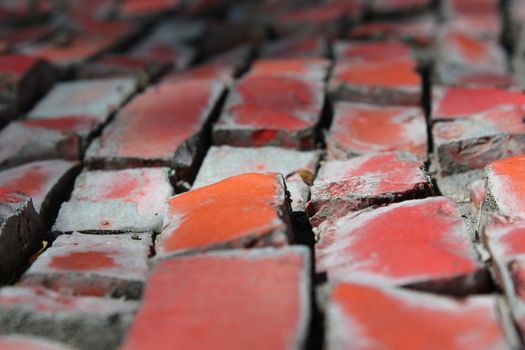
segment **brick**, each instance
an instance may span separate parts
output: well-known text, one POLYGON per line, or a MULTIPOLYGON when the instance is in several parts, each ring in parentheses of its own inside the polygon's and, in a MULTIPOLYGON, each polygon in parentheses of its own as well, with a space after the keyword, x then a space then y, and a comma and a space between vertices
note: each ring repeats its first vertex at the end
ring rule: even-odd
POLYGON ((498 89, 489 87, 466 88, 458 87, 437 87, 433 89, 433 104, 431 118, 434 121, 444 120, 445 121, 472 116, 476 114, 485 112, 488 110, 500 108, 506 106, 515 106, 521 109, 525 104, 525 95, 519 91, 513 90, 498 89))
POLYGON ((165 71, 169 68, 169 64, 161 62, 156 62, 144 57, 132 57, 127 55, 115 54, 106 54, 99 58, 95 61, 83 66, 79 75, 81 79, 104 79, 124 77, 131 77, 135 79, 140 83, 145 84, 161 75, 161 73, 165 71))
POLYGON ((247 173, 242 175, 231 177, 214 184, 196 189, 170 198, 162 232, 157 241, 156 248, 157 256, 161 258, 188 252, 227 248, 242 248, 266 246, 283 246, 294 239, 290 224, 290 208, 282 175, 270 174, 247 173), (233 190, 236 196, 232 197, 233 190))
POLYGON ((512 346, 506 341, 504 328, 500 323, 499 299, 493 296, 472 296, 462 299, 458 299, 391 288, 383 288, 352 283, 340 283, 331 292, 327 321, 327 349, 367 349, 372 348, 405 349, 413 348, 450 349, 508 349, 512 346))
POLYGON ((263 250, 241 251, 168 260, 157 266, 150 277, 142 306, 128 334, 123 349, 149 349, 153 343, 157 349, 171 349, 175 343, 184 348, 215 349, 218 345, 230 349, 288 349, 299 349, 305 346, 310 313, 308 251, 298 247, 275 250, 263 250))
POLYGON ((5 189, 0 189, 0 217, 1 221, 0 230, 0 284, 11 282, 28 262, 30 257, 41 247, 44 234, 44 229, 39 217, 34 208, 30 197, 24 194, 11 192, 5 189))
POLYGON ((436 82, 445 85, 461 87, 482 87, 508 89, 516 89, 520 83, 509 74, 502 72, 496 72, 488 70, 473 69, 469 67, 457 67, 437 64, 435 67, 436 82))
POLYGON ((225 179, 229 177, 252 172, 273 172, 282 174, 286 181, 287 189, 290 193, 292 210, 297 211, 304 211, 306 203, 309 199, 311 183, 316 173, 320 157, 320 153, 316 151, 306 152, 301 152, 274 147, 248 148, 224 146, 211 146, 200 168, 192 188, 194 189, 209 185, 225 179))
POLYGON ((521 155, 496 161, 490 164, 485 170, 487 181, 487 193, 483 207, 488 211, 492 211, 508 217, 525 218, 525 186, 522 175, 525 170, 525 156, 521 155))
POLYGON ((125 78, 118 79, 96 80, 82 80, 57 84, 31 111, 28 116, 29 119, 53 119, 59 117, 95 117, 100 124, 106 122, 110 115, 134 93, 135 89, 135 83, 133 79, 125 78))
POLYGON ((284 59, 260 59, 254 62, 248 74, 251 76, 281 76, 310 79, 315 80, 322 81, 326 79, 331 64, 329 60, 318 58, 286 58, 284 59))
POLYGON ((375 15, 392 15, 399 14, 412 13, 426 9, 430 8, 434 2, 431 0, 371 0, 369 6, 369 11, 375 15))
POLYGON ((484 15, 498 12, 499 0, 446 0, 443 4, 447 11, 446 15, 460 14, 471 15, 484 15))
POLYGON ((165 168, 140 168, 116 171, 84 171, 77 177, 72 195, 69 201, 62 204, 52 231, 63 232, 101 233, 142 232, 158 231, 162 224, 162 219, 166 209, 166 201, 174 193, 169 178, 169 170, 165 168))
POLYGON ((0 348, 7 350, 71 350, 71 348, 59 343, 42 338, 19 335, 5 335, 0 337, 0 348))
POLYGON ((295 78, 272 76, 248 76, 237 83, 235 88, 228 98, 222 114, 213 129, 213 142, 220 145, 225 144, 242 147, 265 146, 279 146, 302 150, 313 149, 316 137, 316 130, 319 123, 324 102, 324 83, 295 78))
POLYGON ((493 40, 494 42, 498 42, 503 32, 503 26, 504 26, 501 15, 498 11, 491 13, 484 13, 479 15, 467 14, 456 14, 446 22, 448 27, 454 30, 454 31, 465 32, 477 38, 493 40))
POLYGON ((432 194, 433 190, 430 180, 424 169, 424 164, 412 155, 407 153, 392 152, 382 154, 362 156, 343 161, 335 160, 324 163, 319 170, 311 191, 311 200, 308 204, 307 209, 312 225, 317 226, 322 222, 328 219, 332 221, 345 215, 352 211, 357 211, 368 207, 388 204, 405 200, 425 197, 432 194))
POLYGON ((210 56, 241 46, 252 45, 256 46, 265 41, 267 34, 267 29, 265 24, 258 21, 253 14, 251 19, 243 19, 232 21, 224 20, 208 21, 205 33, 202 38, 201 46, 203 54, 210 56))
POLYGON ((422 101, 422 79, 417 71, 417 64, 413 59, 400 59, 382 61, 358 61, 342 62, 336 63, 332 77, 329 86, 329 91, 332 97, 337 100, 341 100, 382 104, 407 105, 421 105, 422 101))
POLYGON ((79 349, 114 349, 119 345, 124 333, 129 326, 138 306, 136 302, 102 298, 88 297, 72 297, 41 288, 23 288, 5 287, 0 290, 0 328, 2 333, 18 333, 44 337, 67 344, 79 349))
POLYGON ((5 0, 0 6, 0 17, 3 21, 7 23, 18 24, 29 21, 34 20, 42 19, 44 16, 49 15, 53 8, 53 4, 52 1, 44 0, 39 2, 36 7, 32 8, 32 4, 17 1, 13 0, 5 0))
POLYGON ((0 51, 3 53, 11 51, 19 51, 20 48, 33 43, 49 35, 53 30, 53 26, 45 23, 41 23, 27 27, 4 27, 0 33, 0 51))
POLYGON ((168 166, 177 170, 177 176, 181 178, 188 178, 198 157, 203 151, 204 133, 214 110, 224 91, 224 86, 214 81, 195 80, 164 83, 160 85, 152 87, 134 99, 117 114, 114 120, 104 130, 100 138, 96 139, 88 148, 85 159, 89 166, 96 168, 111 169, 129 167, 160 166, 168 166))
POLYGON ((37 212, 41 214, 43 220, 46 225, 52 224, 56 210, 61 201, 68 193, 79 170, 79 163, 75 162, 60 160, 47 160, 33 162, 6 170, 0 172, 0 188, 8 189, 14 192, 21 192, 27 194, 32 198, 33 204, 37 212))
POLYGON ((443 175, 447 175, 475 169, 481 169, 496 160, 525 153, 525 125, 523 121, 523 109, 510 106, 487 110, 469 117, 443 122, 438 122, 433 125, 433 134, 434 148, 438 157, 440 170, 443 175))
POLYGON ((261 48, 261 57, 268 58, 284 58, 307 57, 324 57, 327 55, 328 47, 326 40, 322 37, 318 36, 298 36, 294 37, 289 37, 268 43, 261 48))
POLYGON ((427 160, 427 134, 425 117, 422 109, 415 107, 383 106, 358 103, 337 102, 334 106, 334 115, 331 127, 325 136, 329 158, 336 159, 345 159, 357 155, 369 154, 392 151, 406 151, 412 153, 422 160, 427 160))
POLYGON ((40 286, 70 295, 105 296, 136 299, 140 298, 148 271, 147 261, 152 245, 151 234, 119 235, 89 235, 77 233, 69 235, 61 235, 54 241, 52 246, 39 256, 22 278, 18 285, 36 287, 40 286))
POLYGON ((355 61, 359 62, 374 61, 390 61, 399 59, 404 60, 412 60, 413 57, 411 48, 406 44, 395 42, 366 42, 344 41, 339 41, 334 45, 335 57, 338 62, 343 61, 355 61))
POLYGON ((356 215, 350 214, 334 222, 324 222, 319 228, 320 239, 316 247, 316 267, 319 272, 325 272, 330 280, 348 280, 392 286, 406 286, 412 288, 463 295, 476 291, 486 290, 488 277, 483 265, 478 260, 465 225, 458 209, 453 201, 445 197, 433 197, 425 199, 406 201, 356 215))
POLYGON ((118 13, 120 17, 125 18, 131 19, 138 18, 149 17, 174 10, 180 7, 183 1, 179 0, 125 0, 120 2, 118 13))

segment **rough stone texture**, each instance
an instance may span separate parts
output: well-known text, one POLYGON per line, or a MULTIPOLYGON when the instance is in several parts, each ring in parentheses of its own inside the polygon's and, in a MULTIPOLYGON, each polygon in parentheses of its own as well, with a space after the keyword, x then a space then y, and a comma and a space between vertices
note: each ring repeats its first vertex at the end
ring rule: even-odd
POLYGON ((90 297, 74 297, 56 293, 52 291, 40 288, 23 288, 5 287, 0 290, 0 334, 9 334, 14 332, 44 337, 65 343, 82 350, 101 349, 114 349, 119 345, 124 333, 129 326, 138 305, 134 302, 111 299, 90 297))
POLYGON ((168 260, 157 266, 150 277, 143 304, 129 332, 123 349, 150 349, 153 343, 156 349, 172 349, 174 343, 183 348, 216 349, 218 343, 222 347, 230 349, 300 349, 305 346, 310 315, 310 286, 309 255, 307 249, 295 247, 276 250, 262 249, 205 255, 168 260))
POLYGON ((483 266, 478 260, 465 225, 458 209, 452 200, 442 197, 435 197, 426 199, 408 201, 357 214, 350 214, 334 222, 325 222, 319 226, 320 241, 316 244, 316 268, 318 272, 326 272, 329 280, 348 280, 385 285, 410 286, 412 288, 463 295, 477 291, 486 290, 488 278, 483 266))
POLYGON ((158 231, 162 224, 162 219, 165 213, 167 199, 174 193, 169 178, 169 170, 165 168, 140 168, 116 171, 84 171, 78 176, 70 200, 62 204, 53 231, 61 232, 106 233, 147 232, 158 231))
POLYGON ((50 341, 44 338, 34 337, 19 335, 13 335, 0 336, 0 348, 7 350, 73 350, 69 347, 54 341, 50 341))
POLYGON ((499 298, 492 296, 471 296, 462 300, 392 288, 383 289, 360 284, 342 283, 335 286, 331 292, 327 315, 327 349, 368 349, 372 348, 399 349, 455 349, 459 350, 470 349, 502 349, 508 349, 512 346, 506 341, 503 327, 500 322, 499 298))
POLYGON ((116 79, 92 80, 82 80, 70 82, 65 82, 57 84, 53 88, 31 111, 28 116, 29 119, 53 119, 59 117, 91 117, 96 118, 99 123, 104 123, 113 112, 123 103, 128 99, 135 90, 135 83, 133 79, 127 78, 118 78, 116 79))
POLYGON ((290 193, 291 203, 293 211, 303 211, 310 195, 310 186, 316 174, 321 153, 317 151, 301 152, 274 147, 246 148, 223 146, 212 146, 209 150, 198 173, 192 188, 194 189, 209 185, 232 176, 254 172, 273 172, 282 174, 286 182, 287 189, 290 193))
POLYGON ((26 265, 30 258, 42 245, 44 231, 39 217, 34 208, 30 197, 23 194, 10 192, 4 189, 0 189, 0 284, 12 281, 20 271, 23 266, 26 265))
POLYGON ((327 53, 328 49, 326 41, 323 37, 317 36, 298 36, 294 37, 289 37, 266 44, 261 49, 261 57, 266 58, 279 58, 312 57, 325 57, 327 53))
POLYGON ((448 197, 452 199, 458 203, 468 203, 470 199, 470 186, 473 182, 481 180, 483 177, 483 170, 474 170, 447 176, 436 176, 437 185, 439 192, 443 195, 448 197))
POLYGON ((303 78, 321 81, 326 79, 330 65, 330 61, 318 58, 282 58, 280 59, 259 59, 253 63, 248 74, 252 76, 268 75, 275 76, 286 76, 298 78, 303 78))
POLYGON ((433 87, 433 104, 431 117, 432 121, 448 121, 456 119, 468 117, 494 109, 507 108, 514 106, 518 109, 525 108, 525 94, 517 90, 508 90, 485 87, 472 88, 452 87, 433 87))
POLYGON ((316 137, 316 129, 320 121, 324 100, 324 84, 320 82, 296 78, 273 76, 248 76, 238 82, 234 90, 228 97, 222 114, 213 129, 213 140, 215 144, 225 144, 244 147, 275 146, 304 150, 313 149, 316 137))
POLYGON ((203 152, 204 133, 212 113, 224 91, 223 85, 217 82, 200 80, 164 83, 151 88, 144 93, 138 96, 118 113, 114 121, 104 129, 102 136, 94 141, 88 149, 85 160, 91 167, 110 169, 129 167, 160 166, 167 166, 176 169, 180 178, 187 178, 195 169, 197 159, 203 152))
POLYGON ((340 102, 334 105, 334 116, 330 129, 325 136, 329 158, 336 159, 345 159, 357 155, 369 154, 392 151, 406 151, 412 153, 422 160, 427 160, 427 134, 425 117, 422 109, 415 107, 381 106, 368 104, 340 102))
POLYGON ((266 246, 285 246, 289 241, 293 241, 293 233, 291 228, 289 203, 282 175, 270 174, 249 173, 231 177, 214 184, 196 189, 173 197, 168 202, 168 210, 164 221, 163 230, 157 242, 156 247, 157 256, 161 258, 189 252, 226 248, 242 248, 266 246))
POLYGON ((422 79, 417 71, 417 65, 416 61, 412 59, 401 58, 384 61, 383 60, 375 61, 356 61, 340 62, 336 63, 332 77, 329 86, 329 91, 333 98, 340 100, 374 103, 378 104, 409 105, 421 105, 422 101, 422 79))
POLYGON ((152 244, 151 234, 117 235, 89 235, 77 233, 69 235, 61 235, 54 241, 52 246, 39 256, 29 269, 22 277, 20 285, 25 286, 40 286, 70 295, 109 296, 118 298, 123 297, 135 299, 140 298, 148 271, 147 261, 152 244))
POLYGON ((422 162, 417 160, 413 155, 406 153, 393 152, 382 154, 358 157, 344 161, 330 161, 322 164, 311 190, 311 199, 307 207, 307 212, 313 226, 317 226, 322 222, 328 219, 333 221, 353 211, 357 211, 372 206, 379 206, 410 199, 422 198, 433 194, 432 185, 422 162))

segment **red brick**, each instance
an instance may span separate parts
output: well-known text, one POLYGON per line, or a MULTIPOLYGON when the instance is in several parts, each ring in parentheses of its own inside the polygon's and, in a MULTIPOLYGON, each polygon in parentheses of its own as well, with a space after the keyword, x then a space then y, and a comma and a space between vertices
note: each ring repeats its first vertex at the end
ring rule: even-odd
POLYGON ((427 159, 427 134, 425 117, 422 109, 415 107, 381 106, 356 103, 339 102, 334 105, 334 116, 331 127, 325 137, 329 157, 335 159, 344 159, 352 156, 392 151, 406 151, 412 153, 422 160, 427 159))
POLYGON ((90 235, 75 233, 71 235, 61 235, 54 241, 52 246, 39 256, 22 278, 19 284, 23 286, 40 286, 70 295, 107 296, 133 298, 140 298, 148 271, 147 261, 152 244, 151 235, 147 234, 139 235, 90 235))
POLYGON ((525 105, 525 95, 519 91, 515 90, 508 90, 485 87, 472 88, 452 87, 439 87, 434 88, 433 99, 433 108, 431 117, 433 121, 448 120, 467 117, 493 109, 509 106, 515 106, 522 109, 525 105))
POLYGON ((215 144, 224 144, 249 147, 258 146, 277 146, 305 150, 314 148, 315 132, 320 121, 322 109, 324 102, 324 83, 295 78, 272 76, 248 76, 237 83, 235 88, 228 98, 222 114, 213 129, 213 140, 215 144))
POLYGON ((32 337, 20 335, 4 335, 0 337, 0 348, 7 350, 69 350, 73 350, 72 349, 62 344, 52 341, 47 340, 43 338, 32 337))
POLYGON ((440 84, 462 87, 478 87, 499 88, 503 89, 516 88, 519 86, 519 82, 508 73, 477 69, 469 67, 452 67, 445 65, 436 65, 436 81, 440 84))
POLYGON ((494 211, 505 216, 514 217, 525 218, 525 180, 522 175, 525 170, 525 157, 523 155, 496 161, 491 164, 486 168, 487 186, 487 194, 483 208, 489 211, 494 211))
POLYGON ((253 172, 273 172, 282 174, 285 178, 287 189, 290 193, 292 211, 303 211, 310 195, 310 186, 316 173, 321 153, 317 151, 307 152, 301 152, 274 147, 248 148, 224 146, 211 146, 200 168, 192 188, 194 189, 209 185, 232 176, 253 172))
POLYGON ((458 294, 464 294, 485 289, 488 278, 483 265, 478 261, 468 233, 459 211, 454 202, 446 197, 433 197, 427 199, 406 201, 356 215, 350 214, 334 222, 325 222, 319 228, 320 241, 316 246, 316 267, 319 272, 326 272, 330 280, 349 280, 386 285, 409 286, 413 288, 458 294))
POLYGON ((156 15, 170 11, 180 7, 183 1, 179 0, 125 0, 120 2, 119 10, 118 12, 120 17, 127 18, 138 18, 156 15))
POLYGON ((440 296, 396 289, 383 289, 367 285, 345 283, 337 285, 331 292, 331 302, 328 309, 327 334, 327 349, 369 349, 373 348, 396 349, 455 349, 459 350, 472 349, 508 349, 512 346, 506 341, 504 329, 500 322, 498 299, 493 296, 473 296, 462 299, 456 299, 440 296))
POLYGON ((315 226, 328 219, 332 221, 345 215, 352 211, 356 211, 372 206, 383 205, 408 199, 421 198, 432 194, 432 186, 430 180, 424 169, 424 164, 408 153, 392 153, 363 156, 344 161, 330 161, 323 164, 319 170, 317 177, 311 190, 311 199, 307 208, 311 223, 315 226))
POLYGON ((444 5, 448 15, 460 14, 469 15, 483 15, 490 14, 498 12, 499 0, 446 0, 443 5, 444 5))
POLYGON ((162 233, 156 244, 157 256, 162 257, 193 251, 203 251, 212 249, 263 246, 283 246, 293 239, 290 223, 290 214, 289 203, 286 197, 284 181, 281 175, 275 174, 264 174, 248 173, 242 175, 231 177, 214 184, 190 191, 170 198, 168 202, 168 209, 162 233))
POLYGON ((335 45, 335 56, 337 61, 355 61, 360 62, 375 61, 391 61, 395 59, 410 60, 412 59, 412 51, 410 47, 402 43, 394 42, 368 42, 346 41, 338 41, 335 45))
POLYGON ((29 27, 13 27, 3 28, 0 32, 0 52, 18 51, 18 50, 26 45, 31 44, 49 35, 54 30, 53 26, 44 23, 44 24, 33 25, 29 27))
POLYGON ((330 65, 330 61, 319 58, 287 58, 283 59, 261 59, 254 62, 248 74, 251 76, 274 76, 303 78, 322 81, 326 79, 330 65))
POLYGON ((160 74, 168 69, 169 64, 161 62, 156 62, 144 57, 132 57, 127 55, 113 54, 106 54, 95 61, 83 66, 80 73, 80 77, 83 79, 102 79, 124 77, 130 77, 134 78, 143 84, 147 84, 152 79, 157 78, 160 74))
POLYGON ((22 270, 27 264, 30 258, 37 250, 41 248, 44 235, 44 229, 39 217, 34 208, 30 197, 20 193, 13 193, 6 189, 0 188, 0 217, 2 224, 0 228, 0 284, 11 282, 22 270))
POLYGON ((14 23, 34 20, 37 19, 42 19, 43 16, 49 15, 53 8, 53 1, 47 0, 39 1, 36 7, 32 8, 31 4, 26 2, 22 2, 14 0, 4 0, 0 6, 0 18, 5 22, 14 22, 14 23))
POLYGON ((138 306, 136 302, 105 298, 85 297, 72 297, 41 288, 23 288, 5 287, 0 290, 0 327, 3 333, 18 333, 44 337, 67 344, 76 348, 85 349, 114 349, 119 345, 125 331, 129 326, 138 306))
POLYGON ((425 9, 428 9, 433 4, 433 0, 374 0, 370 2, 369 9, 372 13, 376 15, 380 15, 406 13, 411 13, 425 9))
POLYGON ((225 349, 299 349, 305 346, 308 324, 310 316, 308 253, 303 247, 290 249, 241 251, 168 260, 157 266, 150 277, 142 306, 128 334, 123 349, 150 349, 153 343, 156 349, 172 349, 174 344, 182 348, 216 349, 218 344, 225 349))
POLYGON ((400 59, 381 61, 360 61, 340 62, 335 65, 334 71, 330 82, 329 91, 332 96, 337 100, 342 100, 382 104, 413 105, 420 105, 422 102, 422 79, 417 71, 417 64, 413 59, 400 59))
POLYGON ((317 36, 298 36, 294 37, 289 37, 273 42, 268 43, 261 48, 261 57, 272 58, 319 57, 325 57, 328 50, 326 41, 323 37, 317 36))
POLYGON ((91 167, 110 169, 128 167, 157 166, 168 166, 177 169, 179 178, 186 178, 191 171, 197 157, 203 150, 203 133, 217 104, 219 99, 224 91, 223 85, 216 82, 203 80, 189 81, 171 82, 152 87, 142 94, 135 98, 119 112, 113 122, 104 129, 102 136, 94 141, 88 149, 85 159, 91 167))
POLYGON ((130 56, 140 58, 153 63, 168 63, 177 69, 183 69, 188 67, 194 59, 195 52, 189 47, 183 44, 169 40, 163 37, 155 37, 153 36, 140 43, 131 50, 130 56))
POLYGON ((465 32, 478 38, 483 39, 489 39, 498 42, 503 32, 503 23, 501 15, 498 11, 491 13, 485 13, 477 15, 471 14, 457 14, 447 21, 447 27, 452 28, 454 31, 465 32))
POLYGON ((135 232, 145 232, 158 231, 162 224, 162 219, 166 209, 166 201, 174 192, 169 180, 169 170, 165 168, 140 168, 116 171, 85 171, 78 176, 70 200, 62 204, 53 230, 60 232, 71 232, 76 231, 88 233, 135 232))

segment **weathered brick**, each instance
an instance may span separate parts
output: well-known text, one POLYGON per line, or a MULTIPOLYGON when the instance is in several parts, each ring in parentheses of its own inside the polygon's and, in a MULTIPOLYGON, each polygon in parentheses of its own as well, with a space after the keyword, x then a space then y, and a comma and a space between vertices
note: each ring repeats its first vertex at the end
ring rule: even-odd
POLYGON ((523 109, 510 106, 496 109, 490 109, 467 118, 435 123, 432 130, 433 134, 434 148, 438 157, 441 173, 445 175, 483 168, 493 161, 525 153, 525 125, 523 121, 523 109))
POLYGON ((0 217, 1 221, 0 230, 0 284, 12 281, 27 263, 29 259, 42 245, 44 230, 39 217, 34 208, 30 197, 20 193, 13 193, 4 189, 0 189, 0 217))
POLYGON ((235 88, 228 98, 222 114, 213 129, 213 140, 215 144, 226 144, 234 146, 278 146, 304 150, 313 149, 316 137, 316 130, 319 123, 324 102, 324 84, 320 82, 296 78, 273 76, 248 76, 237 83, 235 88))
POLYGON ((31 111, 28 116, 29 119, 54 119, 58 117, 89 117, 96 118, 99 123, 104 123, 113 112, 130 97, 135 90, 135 83, 133 79, 125 78, 118 79, 96 80, 82 80, 57 84, 31 111))
POLYGON ((384 106, 356 103, 339 102, 334 105, 334 115, 331 127, 325 136, 329 158, 343 159, 358 155, 392 151, 406 151, 412 153, 422 160, 426 160, 428 145, 426 123, 423 110, 417 107, 384 106))
POLYGON ((29 269, 22 277, 20 285, 25 286, 40 286, 70 295, 107 296, 133 298, 140 298, 148 271, 147 261, 152 244, 151 234, 119 235, 89 235, 77 233, 69 235, 61 235, 54 241, 52 246, 39 256, 29 269))
POLYGON ((166 200, 174 193, 169 178, 169 170, 165 168, 141 168, 116 171, 84 171, 77 178, 73 192, 69 201, 62 204, 53 231, 62 232, 71 232, 76 231, 87 233, 144 232, 158 231, 162 224, 162 219, 166 209, 166 200))
POLYGON ((274 250, 237 251, 219 254, 202 255, 169 260, 158 265, 150 277, 142 306, 128 334, 123 349, 149 349, 153 343, 156 349, 171 349, 174 343, 183 348, 215 349, 218 345, 230 349, 300 349, 306 345, 307 329, 310 318, 309 275, 308 253, 306 249, 299 247, 274 250))
POLYGON ((411 48, 407 45, 402 43, 385 41, 386 42, 368 42, 346 41, 337 41, 334 48, 335 53, 335 57, 338 62, 343 61, 353 61, 362 62, 373 61, 375 62, 380 61, 385 62, 399 59, 406 60, 412 60, 413 56, 411 48))
POLYGON ((492 296, 472 296, 462 299, 457 299, 391 288, 382 288, 352 283, 343 283, 335 286, 331 292, 327 321, 327 349, 368 349, 372 348, 405 349, 418 349, 422 348, 437 349, 508 349, 513 347, 506 341, 504 329, 500 322, 499 298, 492 296))
POLYGON ((328 47, 326 40, 320 36, 298 36, 294 37, 288 37, 283 39, 268 43, 261 48, 261 57, 270 58, 283 58, 306 57, 324 57, 327 55, 328 47))
POLYGON ((345 215, 352 211, 357 211, 368 207, 388 204, 408 199, 422 198, 432 194, 432 185, 429 178, 424 169, 424 164, 409 153, 392 152, 382 154, 363 156, 343 161, 329 161, 322 164, 311 190, 311 200, 308 204, 307 209, 312 225, 317 226, 322 222, 328 219, 332 221, 345 215))
POLYGON ((311 182, 315 176, 321 153, 316 151, 306 152, 301 152, 274 147, 247 148, 224 146, 217 147, 213 146, 209 150, 201 166, 193 185, 193 189, 209 185, 232 176, 253 172, 273 172, 282 174, 286 181, 287 190, 290 192, 291 204, 293 211, 304 211, 306 203, 309 199, 311 182))
POLYGON ((522 109, 525 105, 525 94, 517 90, 507 90, 488 87, 469 88, 455 87, 437 87, 433 89, 433 105, 431 117, 433 121, 437 121, 444 120, 444 121, 467 117, 490 110, 510 106, 514 106, 522 109))
POLYGON ((282 175, 270 174, 247 173, 242 175, 231 177, 214 184, 196 189, 170 198, 162 232, 157 241, 156 248, 157 256, 162 258, 191 251, 203 251, 212 249, 256 247, 265 246, 283 246, 294 239, 290 221, 290 208, 282 175))
POLYGON ((128 55, 110 54, 106 54, 95 61, 83 66, 79 74, 81 79, 103 79, 123 77, 130 77, 135 78, 140 84, 146 84, 151 80, 157 78, 160 74, 168 69, 170 65, 163 62, 157 62, 144 57, 132 57, 128 55))
POLYGON ((41 336, 65 343, 79 349, 113 349, 119 345, 124 333, 129 326, 138 306, 136 302, 92 297, 72 297, 41 288, 21 288, 5 287, 0 290, 0 333, 7 334, 14 333, 27 334, 41 336))
POLYGON ((110 169, 128 167, 157 166, 169 166, 176 169, 178 177, 185 178, 189 176, 197 158, 202 153, 204 140, 203 135, 212 113, 224 91, 224 85, 213 81, 195 80, 165 83, 152 87, 134 99, 119 112, 114 121, 105 128, 101 137, 95 140, 88 149, 85 160, 91 167, 110 169))
POLYGON ((433 0, 371 0, 368 5, 369 9, 373 14, 378 15, 391 15, 408 13, 412 13, 426 9, 427 9, 433 4, 433 0))
POLYGON ((320 272, 326 272, 329 280, 347 280, 376 283, 384 285, 394 285, 455 294, 466 294, 487 289, 488 276, 484 267, 478 260, 460 213, 454 202, 446 197, 433 197, 425 199, 408 201, 357 214, 350 214, 334 222, 325 222, 319 226, 320 241, 316 246, 316 269, 320 272))
POLYGON ((0 348, 7 350, 72 350, 71 348, 57 342, 46 340, 48 339, 43 338, 26 336, 22 335, 7 335, 3 336, 0 336, 0 348))
POLYGON ((329 91, 333 98, 340 100, 375 103, 379 104, 408 105, 420 105, 422 102, 422 79, 417 71, 417 62, 412 59, 405 59, 401 58, 399 59, 372 61, 358 61, 340 62, 336 63, 329 87, 329 91))
POLYGON ((314 80, 322 81, 326 79, 331 64, 329 60, 318 58, 286 58, 282 59, 261 59, 254 62, 249 72, 249 76, 280 76, 311 79, 314 80))
POLYGON ((477 38, 491 40, 497 43, 503 34, 503 25, 502 17, 498 10, 493 13, 471 14, 456 14, 449 18, 446 22, 447 27, 455 31, 464 32, 477 38))
POLYGON ((487 70, 482 70, 470 67, 460 67, 436 64, 435 68, 436 82, 445 85, 463 87, 488 87, 506 89, 516 88, 519 86, 519 82, 508 73, 491 71, 487 70))
POLYGON ((171 10, 178 9, 182 4, 181 0, 124 0, 119 3, 119 7, 118 11, 119 17, 130 19, 134 19, 154 16, 171 10))
POLYGON ((6 170, 0 172, 0 188, 8 189, 14 192, 21 192, 27 194, 32 198, 33 204, 37 212, 41 214, 43 221, 47 226, 52 224, 56 211, 57 207, 67 194, 73 183, 74 178, 79 170, 79 163, 62 160, 46 160, 33 162, 6 170))
POLYGON ((3 27, 0 33, 0 52, 5 53, 11 51, 18 52, 23 47, 38 41, 47 36, 54 30, 53 26, 48 23, 39 23, 41 24, 36 24, 29 27, 3 27))
POLYGON ((498 13, 499 0, 445 0, 442 4, 446 11, 445 15, 450 16, 455 14, 476 15, 481 15, 489 13, 498 13))

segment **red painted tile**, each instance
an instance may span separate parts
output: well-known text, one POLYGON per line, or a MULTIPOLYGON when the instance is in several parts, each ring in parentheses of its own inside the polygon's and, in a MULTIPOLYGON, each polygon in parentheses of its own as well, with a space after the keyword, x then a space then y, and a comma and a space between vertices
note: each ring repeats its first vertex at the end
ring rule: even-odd
POLYGON ((76 231, 93 233, 130 232, 148 232, 159 230, 162 223, 162 218, 165 212, 167 199, 172 195, 173 191, 169 178, 169 170, 165 168, 140 168, 116 171, 85 171, 77 177, 72 195, 69 201, 62 204, 53 230, 60 232, 72 232, 76 231))
POLYGON ((412 153, 422 160, 427 159, 427 140, 426 123, 423 110, 413 107, 379 106, 355 103, 338 102, 334 106, 334 116, 331 127, 326 136, 328 154, 330 158, 343 159, 356 155, 393 151, 406 151, 412 153))
POLYGON ((270 58, 278 58, 321 57, 325 57, 327 52, 327 44, 324 38, 317 36, 300 36, 296 37, 285 38, 274 42, 268 43, 261 48, 261 57, 270 58))
POLYGON ((328 70, 330 67, 330 63, 327 59, 313 58, 287 58, 283 59, 261 59, 254 62, 248 74, 251 76, 264 76, 268 75, 273 76, 281 76, 311 79, 316 80, 324 80, 328 74, 328 70))
POLYGON ((19 282, 23 286, 42 286, 65 294, 72 295, 110 296, 116 297, 139 298, 148 272, 147 260, 152 243, 151 236, 147 234, 131 237, 131 235, 89 235, 74 233, 70 235, 61 235, 54 241, 52 246, 39 256, 19 282))
POLYGON ((499 89, 487 87, 472 88, 452 87, 439 87, 434 89, 432 118, 434 121, 441 120, 448 120, 466 117, 485 112, 489 110, 506 106, 515 106, 522 109, 525 104, 525 95, 519 91, 499 89))
POLYGON ((315 130, 320 120, 322 108, 324 101, 323 82, 276 76, 248 76, 240 81, 228 98, 222 114, 213 130, 213 140, 215 144, 224 144, 249 147, 258 146, 279 146, 304 150, 313 148, 315 140, 315 130))
POLYGON ((407 199, 421 198, 432 194, 432 186, 429 179, 424 170, 424 164, 408 153, 396 153, 392 152, 374 155, 357 157, 349 160, 341 161, 329 161, 323 164, 319 170, 317 177, 311 190, 311 200, 308 205, 307 209, 312 225, 317 226, 326 219, 333 221, 351 212, 363 209, 370 206, 383 205, 407 199))
POLYGON ((414 60, 404 59, 395 59, 397 60, 379 61, 363 61, 341 62, 336 64, 330 83, 329 90, 332 95, 338 100, 342 100, 383 104, 406 105, 421 105, 422 81, 420 75, 416 72, 417 64, 414 60))
POLYGON ((406 201, 356 215, 351 214, 331 223, 327 221, 319 227, 320 240, 316 247, 316 267, 319 272, 326 272, 330 280, 348 280, 393 285, 409 286, 429 290, 462 294, 481 289, 486 286, 487 276, 483 266, 478 260, 460 213, 454 202, 446 197, 434 197, 426 199, 406 201))
POLYGON ((402 43, 394 42, 362 42, 342 41, 338 41, 335 46, 335 57, 338 62, 343 61, 391 61, 395 59, 412 60, 412 51, 410 47, 402 43))
POLYGON ((168 166, 178 169, 182 172, 190 171, 195 159, 201 151, 200 139, 213 110, 224 91, 223 85, 213 81, 199 80, 190 81, 168 82, 153 87, 135 98, 118 113, 114 121, 105 128, 101 137, 94 141, 87 151, 86 161, 96 167, 115 168, 134 166, 168 166))
POLYGON ((434 146, 439 162, 441 173, 445 175, 476 169, 481 169, 496 160, 522 154, 525 152, 525 125, 523 121, 524 108, 520 108, 504 106, 496 109, 492 109, 464 118, 443 122, 436 122, 433 127, 433 136, 434 146))
POLYGON ((264 174, 249 173, 232 177, 214 184, 197 189, 172 197, 168 202, 168 210, 164 223, 163 231, 156 245, 157 256, 162 257, 197 250, 202 251, 214 248, 231 247, 280 246, 286 245, 292 234, 289 224, 290 216, 282 176, 277 174, 264 174))
POLYGON ((347 283, 338 285, 331 291, 331 302, 328 309, 327 338, 328 349, 372 349, 376 348, 395 349, 455 349, 459 350, 470 349, 507 349, 511 347, 505 339, 505 333, 498 312, 498 300, 493 296, 473 296, 462 299, 457 299, 397 289, 382 289, 371 286, 347 283))
POLYGON ((44 338, 40 338, 18 335, 4 335, 0 337, 0 348, 7 350, 70 350, 72 349, 62 344, 56 342, 50 341, 44 338))
POLYGON ((308 260, 306 250, 298 248, 275 250, 239 251, 214 255, 204 255, 168 260, 158 265, 150 277, 142 306, 128 334, 123 349, 149 349, 153 343, 156 349, 171 349, 175 343, 182 348, 216 349, 218 344, 226 349, 281 349, 302 348, 305 344, 310 311, 309 304, 308 260))

